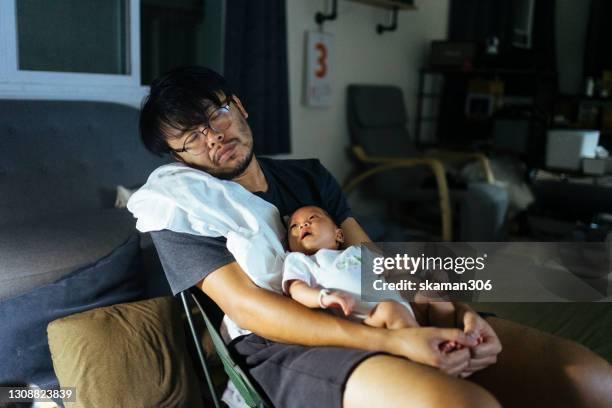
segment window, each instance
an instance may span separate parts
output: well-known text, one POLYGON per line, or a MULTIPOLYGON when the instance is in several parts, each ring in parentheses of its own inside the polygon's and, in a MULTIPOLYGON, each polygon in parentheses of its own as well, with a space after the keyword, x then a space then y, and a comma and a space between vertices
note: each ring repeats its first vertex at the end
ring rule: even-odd
POLYGON ((0 61, 0 97, 112 100, 138 105, 147 88, 140 87, 139 0, 0 0, 0 61))
POLYGON ((19 0, 16 4, 17 64, 19 70, 115 74, 124 75, 129 74, 128 53, 127 21, 128 9, 126 0, 91 1, 73 0, 50 1, 46 0, 19 0))

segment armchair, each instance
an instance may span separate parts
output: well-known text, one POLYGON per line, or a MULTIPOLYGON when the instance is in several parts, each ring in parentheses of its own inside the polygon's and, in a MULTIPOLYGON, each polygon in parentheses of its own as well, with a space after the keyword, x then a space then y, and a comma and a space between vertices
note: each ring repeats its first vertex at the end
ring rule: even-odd
POLYGON ((349 85, 347 99, 349 129, 352 143, 349 153, 356 164, 356 168, 343 187, 347 195, 367 180, 372 182, 369 186, 374 194, 389 200, 403 202, 437 201, 440 215, 442 240, 449 241, 453 239, 453 215, 451 199, 462 200, 462 192, 449 189, 447 180, 445 164, 459 163, 476 160, 483 167, 486 183, 492 184, 494 179, 489 162, 485 155, 478 153, 431 151, 426 152, 418 150, 412 145, 410 136, 406 128, 407 118, 402 92, 399 88, 391 86, 357 85, 349 85), (433 175, 436 189, 423 187, 423 182, 433 175))

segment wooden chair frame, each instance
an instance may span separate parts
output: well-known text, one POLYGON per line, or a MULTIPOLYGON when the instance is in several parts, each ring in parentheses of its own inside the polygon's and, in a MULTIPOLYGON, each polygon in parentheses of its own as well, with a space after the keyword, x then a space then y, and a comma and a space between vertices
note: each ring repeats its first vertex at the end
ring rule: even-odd
POLYGON ((422 166, 428 167, 435 177, 438 193, 441 216, 441 237, 443 241, 451 241, 453 236, 450 197, 443 161, 454 162, 459 162, 475 160, 479 162, 484 170, 485 178, 488 183, 493 183, 494 179, 489 160, 483 153, 432 152, 422 157, 408 158, 376 157, 368 156, 362 146, 354 145, 351 150, 354 157, 361 163, 374 166, 348 179, 344 185, 343 190, 346 195, 350 194, 358 185, 374 175, 394 169, 422 166))

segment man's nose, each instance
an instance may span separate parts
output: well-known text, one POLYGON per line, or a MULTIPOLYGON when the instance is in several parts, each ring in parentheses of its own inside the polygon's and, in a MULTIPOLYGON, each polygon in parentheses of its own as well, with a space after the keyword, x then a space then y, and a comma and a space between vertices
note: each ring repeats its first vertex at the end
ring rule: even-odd
POLYGON ((206 136, 206 140, 208 148, 211 149, 217 145, 217 144, 222 142, 224 138, 223 132, 219 132, 209 128, 206 136))

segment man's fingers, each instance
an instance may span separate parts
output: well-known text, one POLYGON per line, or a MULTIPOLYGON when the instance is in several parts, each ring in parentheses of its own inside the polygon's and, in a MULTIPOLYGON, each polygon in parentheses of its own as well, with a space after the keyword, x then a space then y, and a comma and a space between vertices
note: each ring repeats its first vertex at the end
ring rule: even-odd
POLYGON ((460 376, 469 365, 469 362, 465 362, 453 367, 446 371, 443 371, 450 375, 454 377, 460 376))
POLYGON ((462 350, 457 350, 453 352, 449 353, 443 355, 440 367, 441 370, 449 374, 454 376, 458 375, 463 371, 469 367, 469 352, 466 348, 462 350))
POLYGON ((481 329, 482 329, 481 325, 480 318, 474 311, 469 311, 464 314, 463 320, 464 332, 472 338, 477 339, 480 334, 481 329))
POLYGON ((473 359, 477 359, 491 356, 495 356, 501 352, 501 345, 497 339, 485 339, 485 341, 476 346, 477 347, 472 348, 471 352, 473 359))
POLYGON ((460 378, 466 378, 476 372, 486 368, 491 365, 495 364, 497 361, 497 355, 491 356, 479 359, 470 359, 467 367, 463 369, 459 375, 460 378))
POLYGON ((497 362, 497 356, 495 355, 491 355, 493 356, 490 356, 478 359, 470 359, 469 363, 469 367, 464 371, 467 371, 474 372, 485 368, 497 362))
POLYGON ((454 341, 462 345, 470 347, 476 346, 477 342, 476 339, 470 337, 460 330, 458 329, 439 329, 440 333, 440 339, 450 341, 454 341))

